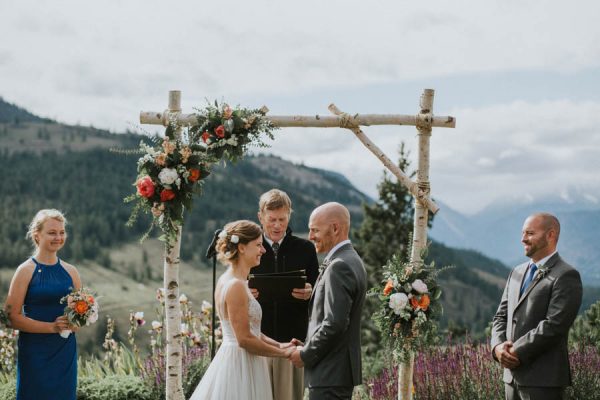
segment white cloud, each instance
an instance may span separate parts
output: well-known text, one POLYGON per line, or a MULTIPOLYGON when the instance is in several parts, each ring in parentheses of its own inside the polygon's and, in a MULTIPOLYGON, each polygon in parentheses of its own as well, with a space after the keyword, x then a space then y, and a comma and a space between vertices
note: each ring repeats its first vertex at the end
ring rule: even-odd
MULTIPOLYGON (((139 0, 92 2, 57 0, 52 2, 0 0, 0 37, 11 39, 0 41, 0 95, 41 115, 64 121, 121 131, 136 123, 140 110, 164 110, 169 89, 182 89, 184 108, 202 104, 205 99, 223 98, 249 106, 261 106, 267 98, 289 98, 296 107, 321 112, 340 89, 400 83, 456 76, 477 76, 494 71, 539 71, 572 74, 600 67, 599 2, 590 0, 577 3, 521 1, 481 2, 463 0, 418 2, 339 0, 326 1, 308 0, 296 3, 269 0, 216 2, 139 0), (332 97, 309 105, 317 99, 308 94, 328 90, 332 97)), ((564 100, 519 100, 518 95, 504 104, 452 109, 446 113, 458 117, 457 129, 435 129, 431 144, 431 175, 433 195, 462 210, 477 209, 501 195, 538 193, 574 184, 597 188, 600 107, 597 102, 578 100, 576 91, 564 100)), ((337 129, 283 130, 271 151, 300 162, 342 172, 361 189, 375 197, 382 166, 349 132, 337 129)), ((401 139, 411 148, 415 168, 414 127, 371 127, 364 130, 394 160, 401 139)), ((371 107, 371 98, 352 99, 362 113, 371 107)), ((466 96, 475 90, 466 84, 459 95, 466 96)), ((269 105, 275 115, 279 105, 269 105)), ((398 99, 408 96, 400 91, 398 99)))

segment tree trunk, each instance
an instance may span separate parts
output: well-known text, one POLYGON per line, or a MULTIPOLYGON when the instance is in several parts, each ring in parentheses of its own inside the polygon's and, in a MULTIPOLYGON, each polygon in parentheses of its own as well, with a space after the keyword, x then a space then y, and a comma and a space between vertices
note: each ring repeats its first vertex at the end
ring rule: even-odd
MULTIPOLYGON (((179 300, 179 280, 180 246, 181 242, 182 228, 179 226, 175 243, 166 242, 165 249, 164 271, 165 309, 166 372, 166 400, 185 400, 184 396, 182 378, 182 348, 181 325, 181 312, 179 300)), ((181 111, 181 93, 178 91, 169 91, 169 118, 176 118, 181 111)), ((175 134, 180 135, 180 128, 175 134)))
MULTIPOLYGON (((419 191, 428 197, 430 192, 429 171, 429 152, 431 132, 431 120, 434 91, 431 89, 425 89, 422 95, 420 104, 421 110, 418 116, 417 131, 418 129, 418 146, 419 156, 418 161, 417 180, 416 180, 419 191)), ((412 266, 422 265, 422 254, 427 244, 428 211, 425 205, 415 196, 413 236, 411 259, 412 266)), ((398 383, 399 383, 398 400, 412 400, 413 386, 413 380, 414 354, 411 354, 410 361, 400 364, 398 383)))

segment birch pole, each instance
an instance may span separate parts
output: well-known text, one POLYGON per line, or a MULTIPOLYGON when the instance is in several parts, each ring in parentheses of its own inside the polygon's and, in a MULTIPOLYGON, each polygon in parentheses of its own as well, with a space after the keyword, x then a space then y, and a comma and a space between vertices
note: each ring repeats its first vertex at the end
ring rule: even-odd
MULTIPOLYGON (((179 277, 180 249, 182 229, 180 225, 177 231, 176 239, 175 243, 165 243, 164 276, 163 284, 165 292, 165 319, 166 327, 165 331, 166 349, 166 400, 185 400, 182 381, 182 337, 180 332, 181 326, 181 312, 179 300, 179 277)), ((164 114, 171 119, 176 119, 181 112, 181 91, 169 91, 169 104, 168 109, 164 114)), ((175 134, 177 136, 181 136, 181 128, 178 128, 175 134)))
MULTIPOLYGON (((432 89, 425 89, 420 100, 420 112, 417 117, 418 143, 418 166, 416 183, 420 193, 423 193, 427 199, 430 193, 429 170, 430 159, 429 155, 431 131, 432 131, 431 120, 434 92, 432 89)), ((425 204, 415 196, 414 213, 413 236, 411 259, 411 265, 422 265, 422 255, 427 243, 428 210, 425 204)), ((398 380, 398 400, 412 400, 413 388, 414 353, 411 353, 408 361, 400 364, 398 380)))

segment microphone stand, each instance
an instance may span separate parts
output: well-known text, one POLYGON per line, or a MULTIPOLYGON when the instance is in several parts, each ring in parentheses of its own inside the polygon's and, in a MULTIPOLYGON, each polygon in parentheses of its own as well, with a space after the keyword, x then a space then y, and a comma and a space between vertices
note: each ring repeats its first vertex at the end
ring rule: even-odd
POLYGON ((215 247, 218 240, 218 236, 223 229, 217 229, 214 234, 213 238, 207 250, 206 255, 207 260, 212 258, 213 263, 212 296, 212 305, 211 328, 211 361, 215 355, 215 331, 216 309, 215 295, 216 281, 216 258, 217 252, 215 247))

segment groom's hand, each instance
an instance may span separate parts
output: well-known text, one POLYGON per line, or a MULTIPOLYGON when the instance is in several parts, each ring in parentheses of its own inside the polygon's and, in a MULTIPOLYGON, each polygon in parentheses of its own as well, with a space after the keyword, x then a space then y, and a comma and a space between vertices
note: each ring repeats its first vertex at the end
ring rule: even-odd
POLYGON ((289 357, 289 359, 296 368, 302 368, 304 365, 303 361, 300 356, 300 351, 303 347, 297 346, 295 351, 293 351, 289 357))
POLYGON ((294 298, 302 300, 309 300, 311 296, 312 292, 312 287, 310 283, 306 283, 304 288, 294 288, 291 294, 294 298))

